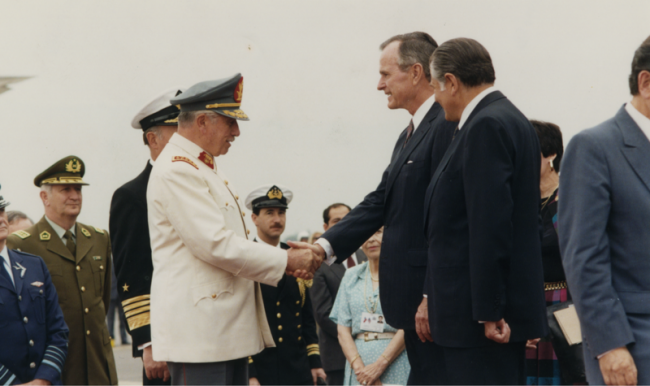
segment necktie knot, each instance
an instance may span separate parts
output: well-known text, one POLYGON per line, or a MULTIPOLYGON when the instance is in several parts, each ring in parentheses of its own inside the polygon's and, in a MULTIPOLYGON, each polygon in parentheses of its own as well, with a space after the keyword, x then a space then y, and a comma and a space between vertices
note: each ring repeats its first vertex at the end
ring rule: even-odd
POLYGON ((75 258, 76 256, 76 245, 74 241, 74 238, 71 232, 68 229, 64 235, 64 237, 63 237, 66 241, 66 246, 70 251, 75 258))

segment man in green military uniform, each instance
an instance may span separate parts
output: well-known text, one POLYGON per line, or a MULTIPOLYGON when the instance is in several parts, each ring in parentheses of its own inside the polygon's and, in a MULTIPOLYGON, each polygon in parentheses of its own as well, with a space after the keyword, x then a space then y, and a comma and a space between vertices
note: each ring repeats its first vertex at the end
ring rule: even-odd
POLYGON ((76 222, 82 206, 81 186, 86 184, 82 178, 85 172, 84 162, 78 157, 70 156, 60 160, 36 177, 33 183, 41 189, 40 196, 44 204, 45 214, 39 222, 26 230, 16 232, 7 238, 8 247, 40 256, 45 262, 57 291, 60 305, 69 329, 69 339, 68 354, 63 371, 62 380, 64 384, 75 384, 96 385, 117 384, 117 377, 110 339, 105 320, 110 300, 111 280, 111 248, 107 232, 101 229, 76 222))

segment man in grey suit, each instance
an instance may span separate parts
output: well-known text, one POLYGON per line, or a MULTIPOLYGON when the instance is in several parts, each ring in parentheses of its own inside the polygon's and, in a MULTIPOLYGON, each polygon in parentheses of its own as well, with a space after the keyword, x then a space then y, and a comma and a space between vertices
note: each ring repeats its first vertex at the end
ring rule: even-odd
MULTIPOLYGON (((327 381, 329 385, 342 385, 346 360, 338 341, 337 325, 329 317, 346 269, 367 261, 365 254, 359 249, 341 264, 334 264, 330 266, 326 264, 322 265, 314 276, 312 288, 310 293, 316 321, 320 327, 318 331, 322 365, 327 375, 327 381)), ((340 203, 336 203, 327 207, 323 213, 323 227, 326 231, 337 223, 351 211, 348 205, 340 203)))
POLYGON ((635 52, 629 81, 632 101, 623 106, 613 118, 591 129, 581 132, 571 140, 565 152, 560 177, 558 226, 560 246, 568 283, 581 324, 587 381, 591 384, 623 385, 650 384, 650 86, 650 36, 635 52))

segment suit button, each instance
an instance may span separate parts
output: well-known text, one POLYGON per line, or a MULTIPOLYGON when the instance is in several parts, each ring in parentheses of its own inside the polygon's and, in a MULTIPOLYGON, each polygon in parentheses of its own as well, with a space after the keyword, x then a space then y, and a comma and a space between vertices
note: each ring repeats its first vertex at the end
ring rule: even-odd
POLYGON ((280 324, 278 327, 278 330, 282 330, 282 326, 280 324))
POLYGON ((300 301, 296 301, 296 304, 299 305, 300 303, 300 301))
POLYGON ((228 185, 228 181, 226 180, 224 180, 225 185, 228 185))
POLYGON ((88 335, 90 335, 90 330, 87 330, 86 333, 88 335))
POLYGON ((245 212, 242 212, 242 216, 245 216, 245 212))
POLYGON ((277 318, 281 318, 281 314, 279 313, 277 313, 277 318))
POLYGON ((239 200, 239 196, 237 195, 235 196, 236 200, 239 200))
POLYGON ((89 313, 89 309, 87 308, 86 307, 84 311, 87 315, 89 313))
POLYGON ((99 269, 100 267, 100 270, 102 270, 104 269, 103 265, 100 265, 99 269))
POLYGON ((26 317, 23 318, 24 323, 28 323, 28 318, 26 317))
POLYGON ((226 201, 225 206, 228 206, 230 204, 227 202, 226 201))
POLYGON ((76 266, 76 270, 79 271, 81 270, 81 267, 80 266, 76 266))
POLYGON ((280 306, 280 302, 278 301, 276 304, 276 306, 280 306))
POLYGON ((297 325, 298 330, 300 327, 301 329, 301 325, 297 325))
POLYGON ((300 335, 298 338, 298 341, 301 341, 302 337, 300 335))
POLYGON ((278 342, 282 343, 283 342, 283 338, 281 336, 278 340, 278 342))
POLYGON ((296 313, 296 317, 297 317, 301 314, 299 313, 300 312, 296 313))
POLYGON ((247 234, 250 234, 250 230, 247 230, 247 234))
POLYGON ((40 290, 39 293, 42 294, 43 294, 43 290, 40 290))
POLYGON ((213 293, 211 296, 213 299, 216 298, 216 294, 213 293))
POLYGON ((33 369, 37 366, 36 365, 33 361, 32 363, 29 364, 31 365, 29 365, 31 369, 33 369))
POLYGON ((35 341, 31 340, 29 341, 29 345, 33 347, 34 346, 34 342, 35 341))
POLYGON ((22 301, 22 296, 19 295, 18 298, 19 301, 22 301))
POLYGON ((85 288, 83 285, 81 288, 82 293, 83 292, 85 292, 85 288))

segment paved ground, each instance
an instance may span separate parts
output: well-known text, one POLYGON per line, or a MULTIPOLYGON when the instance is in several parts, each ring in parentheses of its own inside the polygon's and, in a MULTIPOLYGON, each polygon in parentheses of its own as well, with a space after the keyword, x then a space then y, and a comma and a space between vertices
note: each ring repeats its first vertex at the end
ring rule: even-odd
POLYGON ((115 359, 119 385, 142 385, 142 362, 140 358, 132 358, 132 347, 130 343, 123 345, 119 338, 119 334, 117 334, 116 341, 114 342, 113 353, 115 359))

